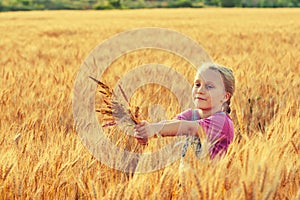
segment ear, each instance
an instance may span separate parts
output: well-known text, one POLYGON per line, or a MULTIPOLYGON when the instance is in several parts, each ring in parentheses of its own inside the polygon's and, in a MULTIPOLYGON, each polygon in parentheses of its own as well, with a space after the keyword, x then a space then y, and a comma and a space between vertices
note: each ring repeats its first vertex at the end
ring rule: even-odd
POLYGON ((231 95, 229 92, 225 92, 224 98, 224 102, 228 101, 230 99, 231 95))

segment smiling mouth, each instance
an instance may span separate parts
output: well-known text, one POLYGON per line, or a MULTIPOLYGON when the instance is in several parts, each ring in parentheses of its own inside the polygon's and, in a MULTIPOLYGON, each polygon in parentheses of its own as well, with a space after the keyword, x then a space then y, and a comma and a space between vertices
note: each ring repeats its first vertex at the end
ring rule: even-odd
POLYGON ((206 101, 206 99, 199 97, 194 98, 196 99, 206 101))

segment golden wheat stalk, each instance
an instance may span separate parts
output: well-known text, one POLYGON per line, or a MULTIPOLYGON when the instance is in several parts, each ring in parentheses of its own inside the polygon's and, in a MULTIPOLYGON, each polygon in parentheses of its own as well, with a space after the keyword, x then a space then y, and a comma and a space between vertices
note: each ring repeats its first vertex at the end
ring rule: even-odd
POLYGON ((128 105, 127 107, 117 101, 113 101, 112 95, 113 96, 114 95, 114 91, 108 86, 104 83, 90 76, 88 77, 90 78, 98 84, 102 90, 98 91, 103 95, 104 95, 104 100, 103 100, 107 107, 103 108, 96 109, 96 112, 100 112, 102 114, 107 116, 108 117, 103 119, 110 122, 105 123, 102 127, 107 127, 116 125, 116 120, 126 119, 128 123, 132 124, 136 124, 140 123, 139 116, 139 110, 140 108, 138 106, 132 107, 124 91, 121 86, 122 85, 118 85, 123 97, 128 105))

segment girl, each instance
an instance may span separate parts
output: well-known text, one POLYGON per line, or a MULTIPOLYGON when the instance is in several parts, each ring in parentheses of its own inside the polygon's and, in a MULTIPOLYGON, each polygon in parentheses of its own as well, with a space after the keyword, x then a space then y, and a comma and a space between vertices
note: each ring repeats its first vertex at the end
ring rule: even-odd
POLYGON ((164 137, 169 136, 183 136, 181 135, 191 136, 183 147, 182 154, 184 158, 187 148, 191 143, 191 141, 196 144, 196 155, 199 154, 201 147, 198 130, 199 126, 205 131, 207 139, 210 143, 209 154, 212 159, 218 156, 224 155, 227 151, 229 144, 233 141, 234 133, 233 124, 231 119, 228 114, 230 113, 230 100, 234 92, 235 86, 235 80, 231 69, 212 63, 206 63, 199 68, 196 74, 192 91, 192 96, 196 109, 189 109, 179 114, 174 120, 164 121, 157 123, 151 123, 144 121, 135 126, 135 136, 140 144, 147 144, 149 138, 153 136, 160 135, 164 137))

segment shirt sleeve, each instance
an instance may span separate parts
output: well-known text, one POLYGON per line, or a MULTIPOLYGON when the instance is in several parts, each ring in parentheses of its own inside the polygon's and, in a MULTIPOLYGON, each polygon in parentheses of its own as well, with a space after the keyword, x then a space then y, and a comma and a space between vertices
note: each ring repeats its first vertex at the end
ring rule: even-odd
POLYGON ((221 155, 227 152, 228 147, 231 142, 232 142, 233 138, 233 126, 230 126, 230 122, 231 122, 230 118, 224 113, 218 113, 216 114, 211 116, 207 118, 197 120, 199 124, 204 130, 206 133, 208 140, 209 141, 211 146, 210 146, 209 150, 211 157, 212 158, 213 158, 217 155, 221 155))
POLYGON ((187 109, 189 110, 186 110, 177 115, 174 119, 181 120, 188 120, 188 121, 192 119, 192 109, 187 109))
MULTIPOLYGON (((223 112, 219 112, 207 118, 201 119, 196 120, 203 129, 205 131, 207 138, 211 145, 209 149, 210 157, 213 159, 216 155, 220 156, 226 153, 230 143, 233 141, 234 133, 233 125, 231 120, 229 116, 223 112)), ((192 120, 192 109, 188 109, 177 115, 174 119, 181 120, 188 120, 188 121, 192 120)))

